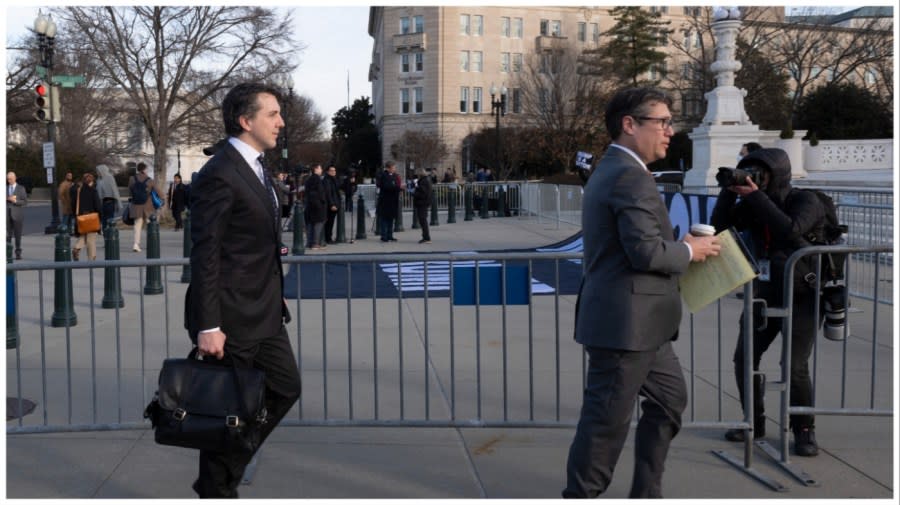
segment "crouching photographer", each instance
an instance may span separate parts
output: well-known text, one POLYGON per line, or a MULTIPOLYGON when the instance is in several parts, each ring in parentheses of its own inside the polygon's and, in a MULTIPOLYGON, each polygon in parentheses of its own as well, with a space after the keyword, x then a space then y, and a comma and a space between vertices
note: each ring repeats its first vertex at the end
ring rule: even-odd
MULTIPOLYGON (((812 245, 805 238, 825 225, 825 210, 814 193, 791 188, 791 161, 782 149, 766 148, 751 152, 739 162, 736 169, 720 169, 717 179, 722 187, 711 220, 717 232, 730 227, 749 231, 751 239, 749 246, 760 267, 760 273, 753 286, 755 297, 764 299, 769 306, 780 307, 784 305, 783 281, 786 261, 796 250, 812 245)), ((795 266, 791 345, 790 401, 792 406, 811 406, 813 398, 808 362, 813 346, 818 319, 814 311, 816 300, 814 258, 805 258, 795 266)), ((800 456, 814 456, 819 454, 814 432, 814 415, 791 415, 790 423, 794 436, 794 453, 800 456)), ((753 370, 758 371, 761 357, 782 330, 781 318, 769 318, 764 327, 756 320, 753 325, 753 370)), ((765 436, 764 393, 765 376, 753 375, 753 437, 758 438, 765 436)), ((744 394, 744 331, 741 323, 734 359, 736 381, 742 398, 744 394)), ((731 429, 724 436, 731 441, 744 441, 744 430, 731 429)))

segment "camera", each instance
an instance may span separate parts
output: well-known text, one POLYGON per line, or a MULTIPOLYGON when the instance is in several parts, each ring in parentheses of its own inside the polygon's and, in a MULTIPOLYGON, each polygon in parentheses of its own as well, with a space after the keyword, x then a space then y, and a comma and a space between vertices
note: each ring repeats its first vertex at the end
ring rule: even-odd
POLYGON ((740 186, 748 185, 745 179, 749 176, 753 182, 758 186, 761 184, 762 172, 761 168, 753 166, 742 168, 719 167, 718 172, 715 177, 718 183, 719 187, 740 186))

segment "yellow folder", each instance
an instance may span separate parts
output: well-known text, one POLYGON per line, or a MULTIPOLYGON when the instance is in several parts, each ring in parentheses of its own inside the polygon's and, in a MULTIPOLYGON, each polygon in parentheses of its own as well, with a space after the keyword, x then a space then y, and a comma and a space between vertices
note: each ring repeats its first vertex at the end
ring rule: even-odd
POLYGON ((686 272, 681 276, 679 281, 682 298, 691 312, 695 313, 707 305, 729 293, 736 288, 750 281, 758 275, 758 267, 738 235, 733 230, 729 229, 718 233, 721 250, 718 256, 709 257, 703 262, 692 262, 686 272))

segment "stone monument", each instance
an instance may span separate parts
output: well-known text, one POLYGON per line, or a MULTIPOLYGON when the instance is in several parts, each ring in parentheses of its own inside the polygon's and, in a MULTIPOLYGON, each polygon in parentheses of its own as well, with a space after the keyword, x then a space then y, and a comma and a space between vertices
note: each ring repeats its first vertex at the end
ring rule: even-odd
POLYGON ((759 142, 763 134, 757 125, 753 124, 745 111, 743 100, 747 91, 734 86, 735 73, 741 69, 741 63, 735 59, 736 39, 741 24, 739 8, 735 7, 729 8, 719 7, 714 10, 714 20, 712 27, 716 42, 716 59, 709 68, 716 74, 717 87, 704 95, 707 102, 707 111, 700 125, 693 130, 689 135, 693 142, 693 168, 686 173, 684 184, 686 190, 716 186, 715 176, 720 166, 734 167, 742 144, 749 142, 759 142))

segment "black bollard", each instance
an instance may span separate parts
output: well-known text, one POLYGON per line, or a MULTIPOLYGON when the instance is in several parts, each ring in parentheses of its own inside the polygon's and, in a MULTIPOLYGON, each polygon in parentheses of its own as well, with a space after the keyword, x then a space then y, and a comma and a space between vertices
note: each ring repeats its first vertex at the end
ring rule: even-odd
POLYGON ((458 189, 449 189, 448 192, 448 209, 447 224, 451 224, 456 223, 456 200, 458 196, 458 189))
POLYGON ((361 193, 358 198, 357 205, 357 228, 355 237, 357 240, 366 239, 366 218, 365 201, 361 193))
MULTIPOLYGON (((7 282, 7 303, 6 326, 6 349, 15 349, 18 345, 19 335, 17 325, 17 310, 16 305, 17 301, 15 272, 8 271, 6 276, 7 282)), ((7 264, 13 263, 13 246, 11 242, 7 242, 7 264)))
POLYGON ((505 191, 502 185, 498 187, 497 208, 497 213, 499 217, 506 217, 505 204, 505 191))
MULTIPOLYGON (((150 216, 147 228, 148 235, 146 255, 147 259, 156 259, 160 258, 160 247, 159 224, 155 213, 150 216)), ((145 286, 143 291, 145 295, 163 294, 163 288, 161 280, 161 265, 147 266, 147 277, 145 286)))
MULTIPOLYGON (((346 234, 345 213, 339 204, 336 218, 337 222, 337 228, 335 240, 336 243, 347 243, 346 234)), ((339 191, 339 202, 344 201, 343 191, 339 191)))
POLYGON ((483 219, 489 219, 489 203, 488 186, 482 186, 481 201, 479 212, 479 216, 483 219))
MULTIPOLYGON (((124 300, 121 294, 121 270, 117 267, 104 267, 104 294, 101 304, 102 308, 107 308, 124 307, 124 300)), ((110 261, 120 260, 119 239, 119 233, 114 221, 109 220, 104 223, 105 227, 104 232, 104 259, 110 261)))
POLYGON ((439 226, 438 218, 437 199, 436 192, 432 191, 430 206, 430 217, 429 226, 439 226))
POLYGON ((292 255, 302 255, 305 253, 304 232, 305 223, 304 220, 304 210, 299 198, 294 202, 293 221, 293 234, 292 255))
MULTIPOLYGON (((190 258, 192 249, 191 228, 191 217, 190 210, 186 209, 184 214, 183 225, 183 257, 190 258)), ((180 281, 182 283, 190 283, 191 279, 191 271, 190 262, 186 265, 184 265, 180 281)))
POLYGON ((473 200, 473 189, 471 184, 467 184, 464 191, 464 221, 472 221, 474 217, 473 200))
MULTIPOLYGON (((54 311, 51 318, 51 327, 58 327, 75 326, 77 322, 77 317, 74 311, 73 303, 72 272, 71 268, 54 269, 55 286, 54 295, 54 311)), ((64 225, 60 225, 55 240, 55 262, 71 262, 70 240, 68 228, 64 225)))

